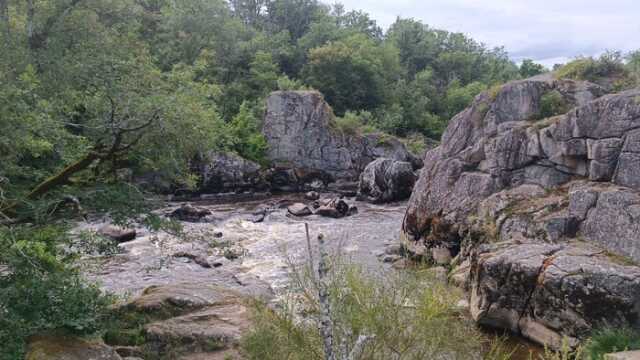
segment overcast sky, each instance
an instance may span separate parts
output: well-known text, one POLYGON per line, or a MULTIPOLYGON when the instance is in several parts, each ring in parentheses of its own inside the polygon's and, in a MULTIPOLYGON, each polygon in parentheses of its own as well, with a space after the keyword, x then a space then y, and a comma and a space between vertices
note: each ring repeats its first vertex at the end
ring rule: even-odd
POLYGON ((504 46, 514 60, 519 61, 524 58, 531 58, 548 66, 566 61, 580 55, 597 55, 608 49, 628 51, 640 49, 640 0, 341 0, 346 9, 360 9, 366 11, 386 29, 398 16, 417 19, 434 27, 457 32, 462 32, 490 46, 504 46))

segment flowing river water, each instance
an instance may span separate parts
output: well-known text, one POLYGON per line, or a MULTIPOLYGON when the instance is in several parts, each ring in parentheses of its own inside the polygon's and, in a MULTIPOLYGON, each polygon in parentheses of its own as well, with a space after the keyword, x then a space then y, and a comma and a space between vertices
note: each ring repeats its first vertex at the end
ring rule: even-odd
MULTIPOLYGON (((190 202, 196 206, 208 209, 211 213, 203 223, 183 222, 186 238, 165 234, 152 234, 140 229, 135 240, 120 245, 122 252, 112 256, 95 258, 85 263, 84 271, 90 279, 95 280, 105 289, 120 295, 135 295, 148 286, 182 283, 211 283, 256 286, 256 292, 261 291, 259 284, 268 284, 277 296, 285 293, 290 282, 290 265, 306 262, 308 254, 305 227, 307 222, 312 240, 319 234, 323 234, 331 248, 355 263, 363 266, 373 275, 378 275, 386 271, 395 271, 390 264, 381 262, 377 255, 383 253, 386 246, 396 243, 406 208, 406 202, 381 205, 352 201, 358 208, 358 214, 339 219, 328 218, 314 215, 302 218, 294 217, 288 214, 286 206, 296 202, 304 202, 301 195, 279 195, 259 200, 224 202, 205 200, 190 202), (256 223, 256 210, 265 215, 263 220, 256 223)), ((513 359, 529 359, 529 350, 534 348, 516 338, 509 341, 522 345, 520 353, 514 354, 513 359)), ((80 229, 95 229, 103 224, 97 223, 83 224, 80 229)), ((172 202, 164 212, 171 211, 183 204, 172 202)))

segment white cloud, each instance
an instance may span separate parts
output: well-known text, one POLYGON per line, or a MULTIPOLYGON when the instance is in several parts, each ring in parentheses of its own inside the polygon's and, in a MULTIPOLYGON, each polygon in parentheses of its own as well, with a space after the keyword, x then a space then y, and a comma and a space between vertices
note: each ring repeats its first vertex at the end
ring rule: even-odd
POLYGON ((462 32, 490 46, 504 46, 516 61, 526 58, 531 58, 548 66, 582 55, 597 55, 608 49, 628 51, 640 49, 640 2, 636 0, 443 0, 366 0, 341 0, 347 9, 361 9, 367 12, 385 28, 394 22, 397 16, 418 19, 433 27, 451 31, 462 32))

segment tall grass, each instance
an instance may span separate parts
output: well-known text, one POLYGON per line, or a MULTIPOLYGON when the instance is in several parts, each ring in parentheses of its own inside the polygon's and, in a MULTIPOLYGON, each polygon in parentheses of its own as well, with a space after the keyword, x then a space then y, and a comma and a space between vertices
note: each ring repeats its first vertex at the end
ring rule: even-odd
MULTIPOLYGON (((369 339, 357 359, 501 359, 509 359, 507 347, 489 347, 494 350, 487 351, 487 338, 462 312, 456 305, 462 297, 462 292, 440 283, 427 270, 417 270, 401 274, 392 273, 372 275, 363 267, 334 258, 326 285, 329 293, 333 334, 334 354, 349 354, 359 338, 365 336, 369 339)), ((317 300, 312 294, 316 293, 317 283, 310 271, 298 270, 292 278, 298 291, 289 296, 276 308, 257 303, 253 308, 255 325, 253 329, 243 340, 242 344, 248 358, 269 360, 284 359, 324 359, 323 340, 319 326, 320 308, 317 300)))

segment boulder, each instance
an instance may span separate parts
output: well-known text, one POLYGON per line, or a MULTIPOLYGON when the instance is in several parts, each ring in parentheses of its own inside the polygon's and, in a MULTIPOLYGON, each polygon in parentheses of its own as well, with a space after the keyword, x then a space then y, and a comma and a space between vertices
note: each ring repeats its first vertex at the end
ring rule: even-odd
POLYGON ((127 242, 136 239, 137 234, 135 229, 130 229, 111 224, 107 224, 98 229, 97 233, 102 236, 106 237, 115 241, 119 243, 127 242))
POLYGON ((145 327, 145 337, 148 345, 160 354, 173 349, 178 343, 182 351, 211 351, 227 349, 238 344, 242 335, 250 329, 250 310, 237 298, 233 301, 213 304, 204 309, 181 316, 151 323, 145 327))
POLYGON ((401 141, 388 135, 372 134, 364 136, 343 134, 335 127, 333 113, 321 94, 315 91, 279 91, 270 94, 266 102, 266 111, 262 131, 269 145, 268 158, 276 167, 295 170, 302 183, 309 183, 317 179, 327 183, 340 179, 355 181, 368 163, 379 157, 385 157, 408 162, 417 168, 421 166, 421 161, 409 152, 401 141))
POLYGON ((604 356, 604 360, 639 360, 640 358, 640 351, 624 351, 626 352, 622 352, 607 354, 604 356))
POLYGON ((151 314, 162 317, 166 317, 184 314, 216 304, 223 304, 235 301, 240 295, 238 291, 231 290, 215 285, 188 283, 182 283, 172 285, 152 286, 145 289, 142 294, 124 305, 127 309, 143 313, 151 314))
POLYGON ((578 340, 588 337, 592 331, 605 326, 613 327, 640 326, 640 267, 623 265, 596 247, 581 243, 553 244, 524 243, 520 244, 504 243, 479 248, 472 257, 470 310, 473 317, 479 324, 500 328, 509 329, 539 343, 560 349, 564 337, 572 345, 576 345, 578 340))
POLYGON ((248 307, 251 298, 258 297, 268 302, 274 294, 269 290, 265 292, 253 277, 239 274, 233 278, 239 286, 238 290, 212 284, 188 283, 149 287, 140 295, 123 306, 124 310, 144 313, 150 322, 144 325, 145 353, 161 355, 171 353, 194 359, 202 358, 225 359, 227 355, 234 353, 241 338, 251 327, 251 313, 248 307))
POLYGON ((290 213, 291 215, 303 217, 301 216, 307 216, 312 214, 312 210, 306 205, 301 203, 295 203, 287 208, 289 213, 290 213))
POLYGON ((416 180, 416 176, 410 163, 397 161, 385 158, 379 158, 368 164, 360 176, 358 195, 359 200, 368 201, 374 203, 383 203, 407 199, 410 195, 416 180))
POLYGON ((351 215, 357 213, 357 208, 348 204, 347 202, 341 199, 332 199, 327 202, 323 205, 316 209, 315 214, 326 217, 336 218, 340 218, 351 215))
POLYGON ((318 192, 314 191, 310 191, 306 193, 304 197, 305 197, 306 200, 309 200, 314 201, 319 199, 320 198, 320 194, 318 192))
POLYGON ((200 222, 204 220, 207 216, 212 214, 210 210, 203 208, 194 206, 190 204, 185 204, 170 213, 169 216, 173 218, 181 221, 190 222, 200 222))
POLYGON ((236 154, 232 153, 209 152, 201 157, 197 162, 196 168, 201 180, 199 191, 206 193, 221 193, 260 189, 266 188, 266 184, 261 173, 261 166, 258 164, 243 158, 236 154))
POLYGON ((121 358, 114 349, 106 345, 102 341, 96 340, 87 340, 75 337, 45 336, 36 336, 29 339, 27 349, 25 360, 121 360, 121 358))

